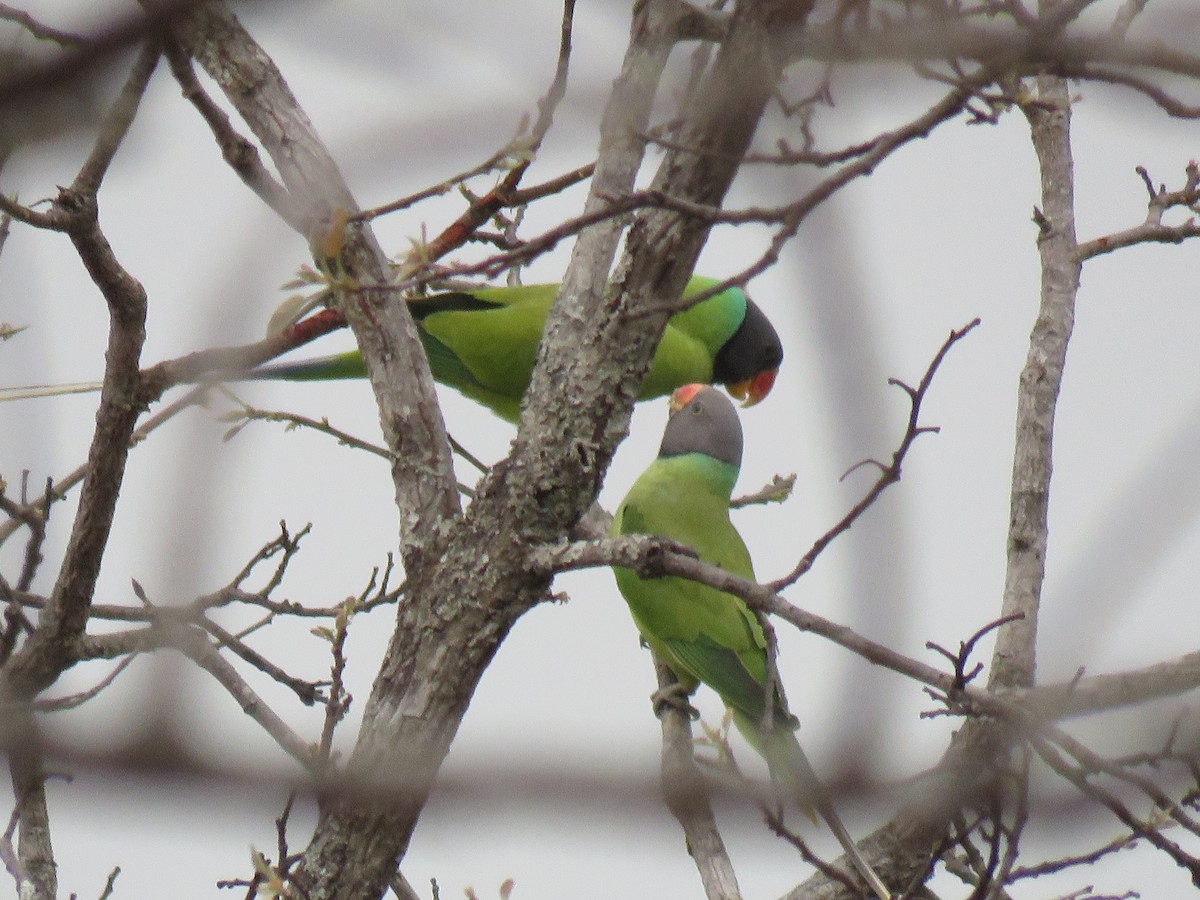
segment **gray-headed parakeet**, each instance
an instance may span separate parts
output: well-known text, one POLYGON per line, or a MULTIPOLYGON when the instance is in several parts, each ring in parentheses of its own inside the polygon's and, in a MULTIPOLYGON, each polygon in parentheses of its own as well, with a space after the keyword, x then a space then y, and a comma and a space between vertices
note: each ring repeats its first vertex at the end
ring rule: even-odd
MULTIPOLYGON (((647 645, 670 667, 689 694, 702 682, 716 691, 730 711, 737 727, 768 764, 774 782, 805 807, 815 807, 825 818, 861 875, 881 899, 891 895, 860 854, 821 787, 795 735, 796 719, 788 712, 784 697, 777 691, 773 699, 773 727, 765 728, 768 669, 767 643, 761 625, 743 600, 736 596, 684 578, 669 576, 645 580, 629 569, 614 567, 617 584, 647 645)), ((617 510, 612 527, 612 535, 645 534, 670 538, 695 550, 701 560, 753 581, 751 556, 729 517, 729 502, 742 460, 743 439, 737 411, 726 397, 710 387, 693 383, 675 390, 658 457, 637 480, 617 510)))

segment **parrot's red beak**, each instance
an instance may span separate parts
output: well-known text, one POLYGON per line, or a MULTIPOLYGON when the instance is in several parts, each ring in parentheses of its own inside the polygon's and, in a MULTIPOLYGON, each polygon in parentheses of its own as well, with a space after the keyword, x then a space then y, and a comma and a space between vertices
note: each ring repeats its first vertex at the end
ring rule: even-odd
POLYGON ((671 396, 669 403, 669 410, 672 415, 689 404, 694 398, 706 385, 696 383, 692 383, 681 387, 675 390, 671 396))
POLYGON ((778 369, 771 369, 759 373, 751 378, 728 385, 727 390, 731 395, 739 400, 743 401, 742 406, 747 407, 755 405, 768 395, 776 380, 778 369))

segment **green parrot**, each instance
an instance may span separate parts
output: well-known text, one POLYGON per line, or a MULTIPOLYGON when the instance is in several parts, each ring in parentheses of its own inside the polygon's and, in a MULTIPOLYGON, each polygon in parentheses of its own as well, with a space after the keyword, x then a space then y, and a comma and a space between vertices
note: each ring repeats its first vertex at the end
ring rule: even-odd
MULTIPOLYGON (((557 283, 511 287, 500 287, 437 295, 408 301, 435 380, 478 402, 512 423, 518 420, 521 398, 528 387, 545 320, 559 290, 557 283)), ((741 289, 733 286, 671 317, 641 388, 639 400, 662 396, 689 382, 720 383, 749 406, 765 397, 773 385, 782 357, 782 345, 769 320, 741 289)), ((247 374, 252 379, 323 380, 366 377, 361 355, 356 351, 300 363, 267 366, 247 374)), ((697 276, 688 283, 683 296, 694 295, 718 284, 718 280, 697 276)))
MULTIPOLYGON (((530 380, 546 316, 559 291, 556 283, 447 293, 408 301, 435 380, 486 406, 502 418, 514 423, 519 415, 520 402, 530 380)), ((686 382, 720 383, 749 406, 759 401, 771 391, 782 357, 782 344, 768 319, 739 287, 731 287, 670 318, 640 391, 639 400, 665 395, 686 382)), ((323 358, 266 366, 236 376, 232 380, 320 381, 366 377, 359 350, 323 358)), ((0 401, 98 390, 98 383, 0 389, 0 401)), ((718 280, 693 276, 684 293, 685 297, 712 288, 718 280)))
MULTIPOLYGON (((891 898, 887 889, 857 849, 820 784, 794 733, 798 723, 778 690, 773 699, 773 728, 764 729, 768 667, 767 642, 758 620, 741 598, 687 579, 671 576, 645 580, 627 568, 613 567, 617 584, 646 643, 675 674, 688 695, 702 682, 716 691, 732 714, 733 721, 755 750, 765 758, 775 784, 806 808, 815 807, 826 820, 861 875, 881 900, 891 898)), ((675 390, 658 457, 637 480, 617 510, 611 530, 612 535, 645 534, 666 537, 694 549, 702 560, 749 580, 755 580, 749 552, 729 516, 730 497, 740 469, 743 440, 737 413, 730 401, 710 386, 691 384, 675 390)))

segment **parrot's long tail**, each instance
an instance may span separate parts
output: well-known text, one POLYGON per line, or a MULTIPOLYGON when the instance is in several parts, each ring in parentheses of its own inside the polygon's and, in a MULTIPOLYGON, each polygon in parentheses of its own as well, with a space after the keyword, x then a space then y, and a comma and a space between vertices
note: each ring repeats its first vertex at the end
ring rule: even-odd
MULTIPOLYGON (((366 374, 360 357, 356 352, 342 354, 297 362, 262 366, 252 370, 236 373, 222 373, 220 377, 229 381, 284 380, 289 381, 318 381, 363 378, 366 374)), ((24 399, 41 398, 72 394, 98 392, 101 387, 101 382, 78 382, 72 383, 0 387, 0 403, 24 399)))
POLYGON ((98 382, 80 382, 49 385, 29 385, 6 387, 0 387, 0 402, 5 402, 17 400, 73 394, 98 392, 102 385, 98 382))
POLYGON ((780 783, 806 808, 813 808, 827 823, 855 869, 879 900, 891 900, 892 894, 865 858, 846 829, 793 732, 784 728, 771 733, 765 740, 764 753, 773 778, 780 783))
POLYGON ((295 362, 283 363, 262 366, 239 374, 233 380, 242 381, 265 380, 306 381, 320 381, 365 378, 365 369, 360 355, 352 352, 295 362))

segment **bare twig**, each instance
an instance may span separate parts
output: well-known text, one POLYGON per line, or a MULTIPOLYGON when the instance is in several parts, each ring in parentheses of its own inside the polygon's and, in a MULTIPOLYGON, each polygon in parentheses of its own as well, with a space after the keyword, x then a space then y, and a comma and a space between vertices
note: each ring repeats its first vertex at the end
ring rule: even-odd
POLYGON ((363 210, 353 215, 350 220, 367 222, 391 213, 405 210, 426 199, 446 194, 458 186, 473 178, 495 170, 503 165, 512 152, 510 147, 505 147, 493 154, 481 163, 428 187, 409 195, 379 206, 363 210))
MULTIPOLYGON (((290 563, 299 551, 300 543, 311 531, 312 527, 310 522, 292 537, 284 520, 279 523, 280 535, 262 546, 239 572, 229 583, 229 588, 237 588, 247 579, 260 562, 264 562, 278 553, 282 554, 269 580, 258 593, 265 598, 280 585, 290 563)), ((203 608, 199 603, 196 608, 203 608)))
POLYGON ((957 653, 952 653, 932 641, 927 641, 925 645, 927 649, 934 650, 950 661, 953 665, 956 685, 959 690, 965 687, 981 672, 984 664, 978 663, 968 672, 966 667, 974 648, 983 637, 1010 621, 1008 618, 1001 618, 987 624, 975 632, 968 640, 961 642, 957 653))
POLYGON ((1193 160, 1186 168, 1186 182, 1181 189, 1168 192, 1164 186, 1155 187, 1146 170, 1140 166, 1135 170, 1147 185, 1149 196, 1146 220, 1138 226, 1078 244, 1077 257, 1082 261, 1123 248, 1144 243, 1169 243, 1178 244, 1187 239, 1200 236, 1200 228, 1192 218, 1177 225, 1165 225, 1162 220, 1167 210, 1182 207, 1193 213, 1200 212, 1197 207, 1200 202, 1200 167, 1193 160))
POLYGON ((522 140, 520 160, 488 194, 472 203, 460 217, 433 240, 414 251, 404 266, 403 274, 407 275, 436 260, 460 246, 500 209, 512 204, 511 197, 533 161, 553 121, 554 112, 565 94, 570 59, 575 0, 564 0, 559 52, 554 77, 546 95, 538 102, 538 117, 527 139, 522 140))
POLYGON ((184 96, 195 108, 209 127, 224 159, 238 176, 262 201, 294 229, 305 235, 308 226, 298 205, 292 198, 286 188, 275 179, 262 162, 255 146, 236 131, 225 112, 203 89, 192 68, 190 59, 174 39, 169 39, 164 47, 172 72, 184 96))
POLYGON ((1118 836, 1091 851, 1081 854, 1064 856, 1034 865, 1014 867, 1009 876, 1010 882, 1033 878, 1065 870, 1072 867, 1084 865, 1092 865, 1105 857, 1121 851, 1135 847, 1141 841, 1141 836, 1133 833, 1127 833, 1118 836))
POLYGON ((292 677, 280 667, 246 644, 239 635, 234 635, 209 619, 201 617, 198 624, 215 639, 217 647, 227 647, 246 662, 270 677, 278 683, 290 689, 306 705, 312 705, 325 699, 319 684, 292 677))
POLYGON ((1134 834, 1144 839, 1166 854, 1182 867, 1190 871, 1194 880, 1200 878, 1200 860, 1185 852, 1179 845, 1165 837, 1156 823, 1140 820, 1132 813, 1124 802, 1111 792, 1090 782, 1085 769, 1069 764, 1049 741, 1032 734, 1029 738, 1032 747, 1041 759, 1054 771, 1077 788, 1082 794, 1106 808, 1134 834))
POLYGON ((546 197, 557 195, 567 188, 586 180, 594 173, 595 163, 590 163, 567 172, 557 177, 536 185, 517 189, 511 193, 508 199, 510 205, 514 207, 520 207, 546 197))
POLYGON ((102 892, 99 896, 98 900, 108 900, 113 894, 115 887, 116 880, 121 872, 120 866, 115 866, 109 873, 106 879, 105 885, 102 892))
POLYGON ((1182 119, 1194 119, 1200 117, 1200 105, 1188 103, 1172 94, 1166 89, 1148 78, 1137 75, 1127 70, 1086 63, 1078 63, 1069 65, 1060 65, 1055 67, 1057 73, 1066 78, 1120 85, 1128 88, 1147 98, 1170 116, 1182 119))
MULTIPOLYGON (((325 715, 320 739, 317 749, 317 756, 322 765, 329 766, 332 761, 332 743, 335 729, 349 711, 352 698, 345 689, 343 681, 346 662, 345 645, 350 620, 356 609, 355 598, 349 598, 340 605, 332 633, 326 630, 322 635, 329 639, 332 659, 329 689, 325 704, 325 715)), ((369 586, 360 600, 371 590, 369 586)))
POLYGON ((138 654, 134 653, 120 660, 110 673, 99 682, 91 688, 65 697, 35 701, 32 705, 33 709, 38 712, 55 712, 73 709, 92 699, 113 683, 116 679, 136 658, 138 654))
POLYGON ((46 536, 46 528, 53 502, 58 498, 52 488, 52 483, 48 480, 40 503, 30 503, 23 482, 21 502, 17 505, 2 494, 3 485, 0 483, 0 509, 9 515, 14 522, 18 520, 29 527, 30 534, 26 543, 22 566, 16 585, 17 592, 27 591, 32 584, 37 571, 43 560, 42 549, 46 536))
POLYGON ((763 806, 764 820, 771 831, 789 843, 800 855, 804 862, 814 867, 828 879, 841 885, 853 896, 860 896, 862 889, 848 873, 818 856, 798 834, 786 826, 778 810, 763 806))
POLYGON ((37 39, 58 44, 63 47, 72 48, 82 46, 89 41, 83 36, 53 28, 39 21, 25 11, 14 8, 5 3, 0 5, 0 19, 17 23, 37 39))
POLYGON ((159 48, 153 44, 148 44, 140 52, 123 90, 102 123, 97 139, 89 156, 80 170, 73 184, 73 189, 82 194, 90 196, 95 194, 132 123, 140 102, 159 59, 159 48))
MULTIPOLYGON (((1042 724, 1043 734, 1073 757, 1088 775, 1106 775, 1115 780, 1134 787, 1153 803, 1156 813, 1173 820, 1176 824, 1194 835, 1200 836, 1200 821, 1188 813, 1184 806, 1173 799, 1150 779, 1134 772, 1127 766, 1106 760, 1059 727, 1049 724, 1042 724)), ((1198 858, 1196 871, 1200 873, 1200 858, 1198 858)))
MULTIPOLYGON (((260 410, 234 398, 241 408, 221 417, 223 421, 234 422, 233 426, 227 430, 224 439, 229 440, 236 436, 251 421, 282 422, 290 428, 307 428, 334 437, 341 445, 368 452, 388 461, 392 461, 392 453, 386 449, 331 426, 327 418, 318 420, 291 412, 260 410)), ((488 468, 448 433, 447 438, 453 451, 484 474, 488 468)), ((474 490, 460 481, 457 486, 460 493, 468 497, 474 496, 474 490)))
POLYGON ((916 439, 923 433, 937 432, 937 428, 919 425, 921 405, 937 370, 951 347, 976 327, 981 320, 975 319, 959 330, 953 330, 934 357, 916 388, 890 377, 888 383, 899 387, 909 396, 910 412, 906 429, 897 449, 893 454, 891 463, 887 465, 874 460, 868 460, 859 463, 849 471, 864 465, 873 465, 881 471, 879 477, 865 495, 843 518, 816 541, 788 575, 769 583, 767 587, 776 592, 792 584, 806 573, 826 547, 852 526, 889 486, 899 481, 903 462, 916 439))
POLYGON ((782 503, 789 499, 795 486, 796 476, 794 473, 785 476, 775 475, 769 483, 757 491, 732 499, 729 505, 731 509, 737 509, 752 505, 776 503, 782 503))
POLYGON ((224 436, 224 440, 229 440, 239 434, 246 424, 252 421, 259 421, 283 423, 292 428, 307 428, 334 437, 341 445, 368 452, 387 461, 391 461, 391 454, 387 449, 360 439, 331 425, 326 417, 319 420, 289 412, 262 410, 238 401, 241 408, 236 411, 223 415, 220 420, 234 423, 224 436))

